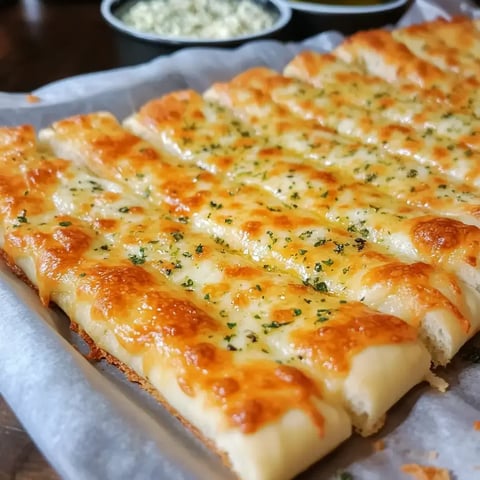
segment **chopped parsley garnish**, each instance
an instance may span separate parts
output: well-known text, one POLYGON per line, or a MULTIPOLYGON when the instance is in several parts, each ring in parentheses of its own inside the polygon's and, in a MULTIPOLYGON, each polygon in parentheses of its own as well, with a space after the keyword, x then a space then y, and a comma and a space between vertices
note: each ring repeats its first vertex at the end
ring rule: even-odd
POLYGON ((333 251, 338 254, 342 254, 344 251, 345 246, 348 246, 348 243, 344 244, 336 242, 333 243, 335 243, 335 247, 333 251))
POLYGON ((317 314, 317 318, 315 322, 316 323, 322 323, 329 320, 329 316, 331 315, 332 311, 329 309, 317 309, 316 316, 317 314))
POLYGON ((364 249, 366 242, 366 240, 362 238, 355 238, 356 248, 357 246, 358 251, 360 251, 364 249))
POLYGON ((302 310, 297 308, 293 309, 293 312, 294 316, 298 316, 302 314, 302 310))
MULTIPOLYGON (((263 325, 262 326, 265 330, 270 329, 274 329, 282 327, 291 323, 293 322, 286 322, 280 323, 277 321, 271 321, 273 322, 261 324, 263 325)), ((265 331, 265 333, 268 333, 268 331, 265 331)))
POLYGON ((326 239, 320 239, 315 242, 314 247, 318 247, 324 245, 325 245, 326 241, 326 239))
POLYGON ((198 254, 199 254, 203 253, 204 249, 203 245, 201 244, 200 244, 196 246, 195 252, 198 254))
POLYGON ((26 216, 26 210, 23 210, 20 215, 16 217, 18 222, 21 223, 28 223, 28 220, 26 216))
POLYGON ((171 234, 175 241, 177 242, 183 239, 184 238, 183 233, 179 231, 174 231, 176 232, 171 232, 171 234))
POLYGON ((230 330, 231 329, 235 328, 237 324, 234 322, 227 322, 227 326, 230 330))
POLYGON ((92 180, 87 181, 92 185, 92 192, 99 192, 104 190, 102 186, 97 182, 92 180))
POLYGON ((246 338, 248 338, 252 343, 256 343, 258 340, 257 334, 255 332, 251 331, 250 331, 246 334, 246 338))
POLYGON ((324 293, 328 293, 328 288, 327 284, 323 281, 319 281, 318 277, 317 279, 316 277, 313 282, 313 288, 317 291, 324 293))
POLYGON ((122 213, 128 213, 130 211, 129 207, 124 206, 124 207, 119 208, 118 211, 122 213))
POLYGON ((146 260, 145 250, 144 246, 139 249, 139 254, 135 254, 131 255, 128 256, 129 260, 135 265, 139 265, 144 264, 146 260))
POLYGON ((61 221, 60 223, 59 221, 59 226, 64 227, 68 227, 72 225, 72 222, 68 221, 61 221))
POLYGON ((194 283, 192 279, 188 278, 180 285, 185 288, 189 288, 193 287, 194 283))
POLYGON ((223 205, 221 203, 217 203, 213 201, 210 201, 210 206, 215 209, 219 210, 219 209, 223 208, 223 205))

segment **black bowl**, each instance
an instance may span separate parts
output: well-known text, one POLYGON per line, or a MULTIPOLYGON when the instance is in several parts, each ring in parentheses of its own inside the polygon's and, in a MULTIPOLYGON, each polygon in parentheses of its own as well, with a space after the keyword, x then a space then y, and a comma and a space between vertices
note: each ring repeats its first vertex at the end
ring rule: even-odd
POLYGON ((392 0, 388 2, 376 5, 364 6, 340 6, 306 2, 288 1, 289 5, 292 9, 292 19, 288 27, 288 32, 292 40, 299 40, 329 30, 336 30, 347 35, 362 30, 377 28, 396 23, 414 0, 392 0))
POLYGON ((142 32, 127 25, 120 20, 119 14, 130 6, 136 3, 137 0, 103 0, 101 4, 101 12, 106 21, 115 29, 130 37, 138 39, 142 41, 157 45, 166 45, 179 47, 192 46, 228 47, 237 46, 248 41, 266 38, 277 38, 277 36, 289 22, 291 17, 291 10, 287 4, 281 0, 253 0, 267 10, 272 12, 277 17, 275 23, 269 28, 250 34, 222 39, 212 39, 184 37, 164 36, 156 34, 142 32))

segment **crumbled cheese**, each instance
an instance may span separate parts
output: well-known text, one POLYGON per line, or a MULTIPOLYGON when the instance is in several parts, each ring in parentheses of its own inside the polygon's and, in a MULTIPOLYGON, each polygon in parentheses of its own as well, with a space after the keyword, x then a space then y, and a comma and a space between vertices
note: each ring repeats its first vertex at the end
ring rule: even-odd
POLYGON ((275 15, 268 11, 260 5, 251 0, 143 0, 136 3, 119 17, 125 24, 143 32, 158 34, 163 36, 196 38, 203 39, 224 39, 262 31, 272 26, 276 20, 275 15))
POLYGON ((401 467, 402 472, 410 475, 417 480, 451 480, 450 474, 448 470, 431 466, 424 466, 416 464, 406 464, 401 467))
POLYGON ((386 447, 385 441, 382 439, 373 442, 373 448, 375 452, 383 451, 386 447))

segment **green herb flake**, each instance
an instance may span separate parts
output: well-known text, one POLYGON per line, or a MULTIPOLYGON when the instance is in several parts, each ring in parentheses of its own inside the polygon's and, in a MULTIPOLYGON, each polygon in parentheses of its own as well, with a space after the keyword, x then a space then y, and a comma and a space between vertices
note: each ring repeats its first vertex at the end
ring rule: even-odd
POLYGON ((64 227, 68 227, 72 225, 72 222, 68 221, 61 221, 60 223, 59 221, 59 226, 64 227))
POLYGON ((190 278, 188 278, 180 285, 185 288, 189 288, 193 287, 194 283, 192 279, 190 278))
POLYGON ((135 265, 139 265, 144 264, 146 260, 145 250, 144 246, 139 249, 139 254, 135 254, 131 255, 128 256, 129 260, 135 265))
POLYGON ((20 215, 16 217, 18 222, 21 223, 28 223, 28 220, 26 216, 26 210, 23 210, 20 215))
POLYGON ((262 326, 265 330, 264 329, 264 333, 268 333, 268 329, 276 329, 287 325, 293 322, 286 322, 280 323, 276 321, 271 321, 273 322, 261 324, 263 325, 262 326))
POLYGON ((219 209, 223 208, 223 205, 221 203, 217 203, 213 201, 210 201, 210 206, 215 209, 219 210, 219 209))
POLYGON ((319 279, 317 278, 315 278, 313 284, 313 288, 317 291, 324 293, 328 293, 328 288, 327 284, 323 281, 319 281, 319 279))
POLYGON ((182 232, 178 231, 173 231, 175 232, 171 232, 171 234, 175 241, 176 242, 183 240, 184 236, 182 232))

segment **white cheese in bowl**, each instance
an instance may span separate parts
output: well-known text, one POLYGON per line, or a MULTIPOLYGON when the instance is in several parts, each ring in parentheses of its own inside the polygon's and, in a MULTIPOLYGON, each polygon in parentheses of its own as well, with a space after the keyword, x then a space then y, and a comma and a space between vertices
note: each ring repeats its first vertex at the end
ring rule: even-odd
POLYGON ((204 39, 225 39, 255 33, 272 27, 276 20, 276 15, 252 0, 143 0, 135 3, 119 17, 127 25, 139 31, 171 37, 184 37, 204 39))

